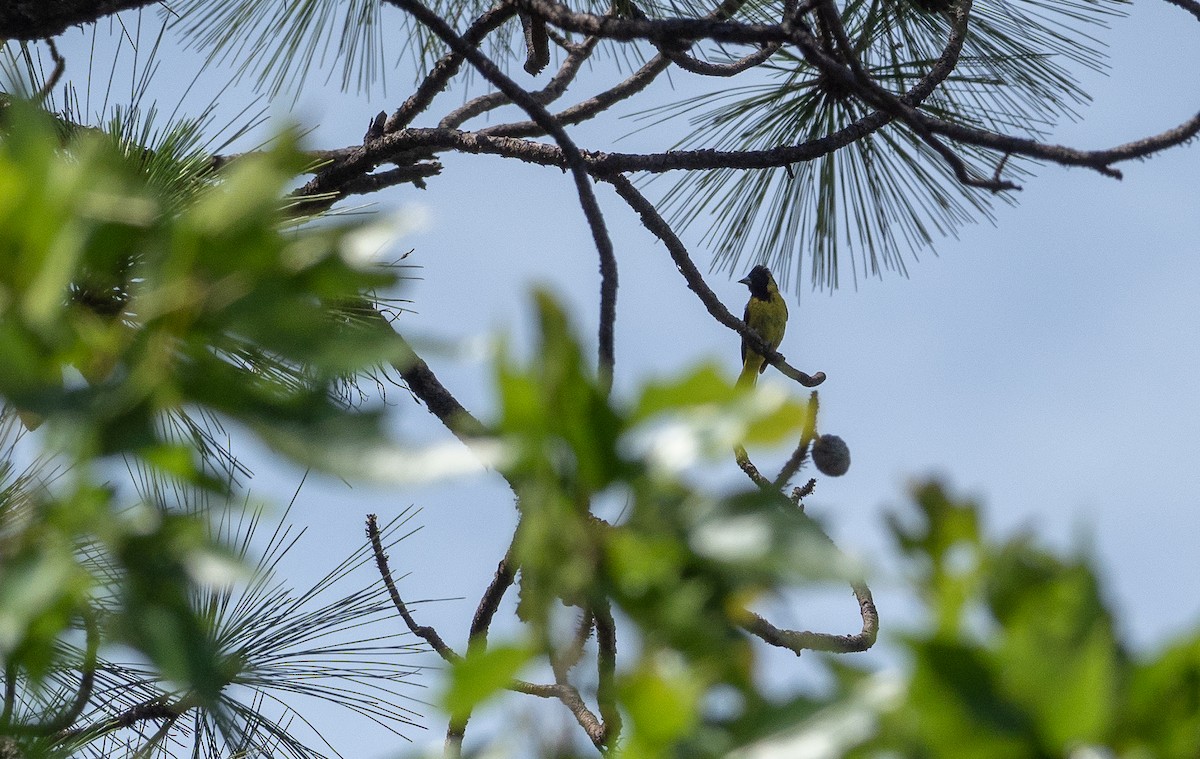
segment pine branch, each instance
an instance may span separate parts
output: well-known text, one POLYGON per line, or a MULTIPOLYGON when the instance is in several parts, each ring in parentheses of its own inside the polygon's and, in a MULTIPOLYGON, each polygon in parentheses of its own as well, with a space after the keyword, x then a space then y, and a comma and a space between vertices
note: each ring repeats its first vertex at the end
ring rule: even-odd
POLYGON ((8 0, 0 5, 0 33, 3 39, 29 41, 56 36, 75 26, 93 23, 103 18, 126 10, 160 4, 161 0, 8 0))
POLYGON ((386 0, 391 4, 407 11, 471 64, 479 73, 526 113, 556 141, 573 176, 580 203, 590 228, 600 258, 601 292, 599 327, 599 373, 605 389, 610 388, 615 364, 614 334, 617 281, 617 268, 612 244, 581 153, 565 130, 539 102, 507 76, 488 58, 457 34, 443 19, 417 0, 386 0))

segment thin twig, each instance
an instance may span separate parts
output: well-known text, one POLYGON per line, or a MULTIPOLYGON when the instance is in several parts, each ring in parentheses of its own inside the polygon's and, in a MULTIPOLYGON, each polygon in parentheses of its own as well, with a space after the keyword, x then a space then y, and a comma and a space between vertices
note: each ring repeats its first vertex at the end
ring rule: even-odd
POLYGON ((777 475, 772 485, 774 489, 782 489, 799 470, 807 458, 811 444, 816 436, 816 423, 819 410, 819 400, 817 391, 813 391, 810 395, 806 411, 806 417, 797 446, 788 460, 777 475))
POLYGON ((813 492, 817 483, 816 479, 810 478, 804 486, 794 488, 789 498, 793 503, 803 511, 803 507, 802 500, 813 492))
POLYGON ((65 70, 66 61, 57 48, 56 44, 52 38, 47 38, 45 41, 48 47, 51 57, 55 64, 55 67, 35 96, 35 100, 39 103, 43 102, 49 97, 53 90, 57 85, 65 70))
POLYGON ((441 658, 450 664, 461 660, 461 656, 452 650, 444 641, 433 627, 418 625, 399 594, 394 582, 383 545, 375 514, 368 514, 366 520, 366 532, 374 554, 378 570, 391 598, 393 603, 404 622, 411 632, 426 641, 441 658))
MULTIPOLYGON (((594 96, 554 114, 554 118, 561 124, 566 125, 578 124, 604 112, 613 105, 637 94, 650 85, 657 76, 669 68, 670 59, 660 53, 617 85, 594 96)), ((497 125, 480 130, 479 134, 484 135, 510 137, 535 137, 545 133, 533 120, 497 125)))
POLYGON ((752 462, 749 457, 747 452, 743 446, 739 444, 734 447, 735 460, 738 465, 754 484, 761 489, 773 492, 774 490, 772 482, 764 476, 752 462))

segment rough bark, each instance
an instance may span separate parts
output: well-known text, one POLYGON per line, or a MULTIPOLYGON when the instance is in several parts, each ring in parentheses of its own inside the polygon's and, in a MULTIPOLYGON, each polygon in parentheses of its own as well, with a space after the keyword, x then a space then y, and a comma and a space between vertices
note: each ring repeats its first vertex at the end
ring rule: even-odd
POLYGON ((161 0, 7 0, 0 4, 0 39, 17 40, 32 40, 53 37, 74 26, 90 23, 124 10, 152 5, 159 5, 161 0))

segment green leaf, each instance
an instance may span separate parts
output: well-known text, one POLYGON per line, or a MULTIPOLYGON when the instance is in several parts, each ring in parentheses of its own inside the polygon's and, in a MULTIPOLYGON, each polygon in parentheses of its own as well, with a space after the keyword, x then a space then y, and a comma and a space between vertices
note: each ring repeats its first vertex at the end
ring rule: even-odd
POLYGON ((734 384, 722 373, 719 364, 709 362, 698 365, 680 377, 663 380, 651 380, 644 383, 630 416, 632 422, 640 422, 659 414, 700 406, 715 406, 728 403, 734 394, 734 384))
POLYGON ((1007 544, 990 566, 989 605, 1004 630, 997 653, 1006 690, 1029 707, 1049 748, 1061 749, 1081 743, 1099 743, 1109 738, 1111 725, 1119 709, 1117 700, 1126 662, 1116 640, 1110 617, 1102 598, 1095 571, 1085 562, 1067 562, 1030 547, 1023 539, 1007 544))
POLYGON ((898 718, 912 720, 913 729, 930 757, 976 759, 1022 759, 1039 754, 1035 724, 1021 704, 1008 698, 999 687, 997 667, 986 653, 973 646, 938 640, 916 643, 911 646, 916 657, 909 690, 908 705, 898 718))
POLYGON ((1146 755, 1170 759, 1188 759, 1195 756, 1200 748, 1200 636, 1193 631, 1133 668, 1129 689, 1128 705, 1117 721, 1115 744, 1128 755, 1146 755))
POLYGON ((708 684, 704 678, 668 654, 652 655, 644 655, 635 669, 618 680, 618 697, 629 716, 630 734, 620 747, 620 755, 630 757, 659 757, 671 755, 669 748, 689 734, 699 722, 701 700, 708 684))
POLYGON ((456 720, 464 718, 477 706, 505 689, 532 656, 528 649, 511 646, 492 646, 485 650, 473 650, 465 657, 454 662, 450 668, 447 689, 442 699, 442 707, 456 720))

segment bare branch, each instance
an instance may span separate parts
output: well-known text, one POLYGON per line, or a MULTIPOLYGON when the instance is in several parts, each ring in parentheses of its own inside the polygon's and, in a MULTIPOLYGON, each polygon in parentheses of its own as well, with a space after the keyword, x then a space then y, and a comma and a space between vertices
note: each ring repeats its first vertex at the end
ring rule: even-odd
POLYGON ((752 612, 746 612, 748 618, 741 622, 741 626, 770 645, 790 650, 799 655, 805 650, 839 653, 850 653, 866 651, 873 646, 878 636, 879 622, 878 614, 869 589, 864 582, 852 583, 853 591, 858 602, 863 623, 861 632, 851 635, 839 635, 806 631, 796 631, 779 629, 759 615, 752 612))
MULTIPOLYGON (((512 0, 518 8, 537 14, 556 26, 567 31, 621 41, 644 39, 657 43, 676 43, 682 39, 696 40, 705 39, 721 42, 738 42, 752 44, 789 41, 788 34, 777 24, 748 24, 724 20, 729 17, 721 13, 698 19, 674 18, 661 20, 617 18, 586 13, 577 13, 561 3, 550 0, 512 0)), ((724 4, 729 8, 741 7, 741 1, 724 4)))
POLYGON ((40 103, 46 100, 50 95, 65 71, 66 61, 60 53, 55 42, 52 38, 45 39, 55 66, 51 74, 46 80, 34 98, 40 103))
POLYGON ((401 376, 408 387, 447 428, 462 441, 468 442, 488 435, 485 426, 466 410, 440 381, 428 366, 415 352, 403 337, 397 333, 396 337, 406 354, 402 360, 395 361, 391 364, 401 376))
POLYGON ((450 664, 460 660, 461 656, 452 650, 432 627, 418 625, 400 596, 393 580, 377 523, 376 514, 368 514, 366 520, 366 532, 374 554, 378 570, 391 598, 393 603, 404 622, 411 632, 426 641, 441 658, 450 664))
POLYGON ((1177 126, 1151 136, 1106 149, 1094 150, 1082 150, 1062 145, 1042 143, 1034 140, 1001 134, 982 129, 952 123, 923 114, 918 117, 928 130, 959 142, 1045 160, 1061 165, 1090 168, 1105 176, 1121 179, 1123 175, 1119 170, 1112 168, 1113 163, 1143 158, 1184 143, 1200 134, 1200 111, 1177 126))
POLYGON ((340 196, 373 193, 383 189, 401 184, 410 183, 421 189, 425 189, 424 179, 441 174, 442 164, 436 161, 428 161, 409 165, 401 166, 352 179, 340 187, 340 196))
POLYGON ((763 490, 774 492, 773 483, 763 475, 749 458, 748 454, 744 447, 739 444, 734 449, 736 463, 756 486, 763 490))
POLYGON ((595 746, 603 751, 606 745, 607 732, 605 726, 588 707, 577 688, 568 684, 539 685, 528 683, 517 683, 511 688, 515 691, 543 698, 554 698, 560 701, 572 714, 595 746))
MULTIPOLYGON (((554 118, 562 125, 571 125, 583 122, 605 111, 613 105, 642 91, 653 82, 655 78, 669 67, 670 61, 666 56, 660 54, 645 64, 621 83, 607 90, 555 114, 554 118)), ((512 137, 530 137, 542 135, 544 131, 533 121, 525 121, 498 125, 479 130, 480 135, 512 137)))
POLYGON ((0 5, 0 27, 4 39, 29 41, 56 36, 75 26, 96 22, 100 19, 126 10, 159 4, 162 0, 8 0, 0 5))
POLYGON ((469 634, 468 653, 486 648, 488 630, 501 601, 508 588, 514 583, 516 571, 512 559, 512 548, 511 543, 509 550, 499 563, 492 580, 482 597, 470 625, 469 634))
POLYGON ((777 475, 772 485, 774 489, 782 489, 798 471, 807 458, 811 444, 816 436, 816 422, 819 410, 819 401, 817 391, 813 391, 810 395, 806 412, 807 416, 797 447, 777 475))
POLYGON ((688 72, 706 76, 719 77, 731 77, 764 63, 782 47, 782 43, 774 42, 765 45, 757 50, 729 63, 717 64, 701 60, 682 52, 664 50, 663 53, 676 65, 688 72))

